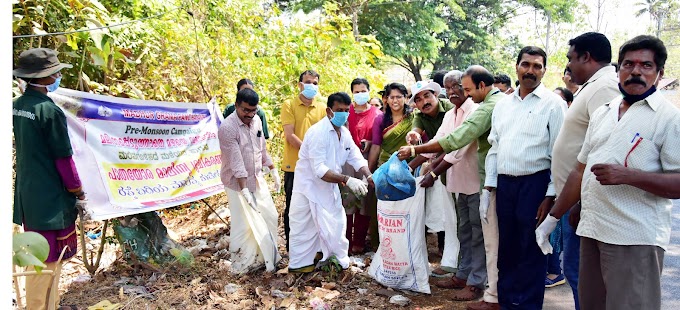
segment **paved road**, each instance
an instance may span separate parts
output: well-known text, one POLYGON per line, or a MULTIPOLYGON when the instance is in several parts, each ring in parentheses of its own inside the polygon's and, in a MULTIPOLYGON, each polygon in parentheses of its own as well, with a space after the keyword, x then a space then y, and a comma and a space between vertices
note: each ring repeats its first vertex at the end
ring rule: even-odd
MULTIPOLYGON (((662 305, 661 309, 680 309, 680 200, 674 201, 671 239, 670 244, 665 254, 663 275, 661 280, 662 292, 662 305)), ((544 309, 549 310, 561 310, 574 309, 574 303, 569 285, 565 284, 554 288, 546 289, 544 304, 544 309)))

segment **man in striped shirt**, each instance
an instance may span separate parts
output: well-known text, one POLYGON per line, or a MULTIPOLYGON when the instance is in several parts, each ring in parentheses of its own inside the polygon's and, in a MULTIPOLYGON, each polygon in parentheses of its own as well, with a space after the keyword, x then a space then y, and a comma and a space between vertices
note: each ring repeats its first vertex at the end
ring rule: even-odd
POLYGON ((498 218, 499 238, 498 261, 498 295, 501 308, 514 309, 542 309, 543 303, 545 274, 547 261, 540 248, 533 241, 535 237, 534 230, 537 224, 549 211, 555 196, 555 192, 550 171, 553 146, 563 122, 564 114, 567 108, 565 101, 542 84, 541 80, 546 70, 547 56, 542 49, 532 46, 522 48, 517 58, 516 67, 520 88, 511 95, 498 102, 493 111, 491 130, 488 140, 491 145, 486 161, 486 171, 485 188, 490 191, 496 191, 496 210, 498 218))

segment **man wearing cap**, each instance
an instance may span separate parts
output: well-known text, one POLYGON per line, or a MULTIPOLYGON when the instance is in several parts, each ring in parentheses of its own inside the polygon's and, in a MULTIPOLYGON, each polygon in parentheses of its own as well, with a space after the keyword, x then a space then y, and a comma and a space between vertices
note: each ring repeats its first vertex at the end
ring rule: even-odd
MULTIPOLYGON (((461 81, 464 92, 480 105, 463 123, 445 137, 433 140, 423 145, 401 147, 398 152, 399 159, 405 159, 419 154, 445 151, 449 153, 462 149, 476 139, 478 146, 477 151, 480 185, 484 183, 486 174, 484 165, 488 152, 491 147, 487 139, 491 128, 491 120, 496 103, 506 97, 500 90, 492 85, 488 86, 480 81, 475 82, 472 77, 473 73, 489 71, 477 66, 472 66, 468 76, 464 76, 461 81)), ((498 228, 495 207, 495 193, 481 191, 481 185, 480 206, 479 211, 485 252, 488 286, 484 292, 482 301, 467 304, 467 310, 499 310, 497 289, 498 273, 497 265, 498 247, 498 228)), ((463 288, 466 282, 458 280, 458 277, 452 277, 456 287, 463 288)), ((433 172, 437 174, 439 170, 433 172)))
MULTIPOLYGON (((13 128, 16 152, 16 177, 15 182, 13 223, 24 226, 24 230, 37 232, 46 238, 50 247, 45 270, 55 270, 58 266, 59 256, 65 248, 63 259, 68 259, 76 253, 77 245, 75 222, 77 215, 76 202, 86 200, 72 156, 73 154, 68 133, 66 118, 63 112, 46 94, 58 88, 62 77, 60 70, 64 68, 72 68, 70 64, 60 64, 55 51, 45 48, 25 50, 20 55, 13 75, 25 81, 27 85, 25 93, 13 102, 13 128)), ((26 277, 26 297, 27 309, 46 309, 51 279, 46 275, 26 277)), ((55 308, 58 303, 58 296, 54 296, 55 308)))

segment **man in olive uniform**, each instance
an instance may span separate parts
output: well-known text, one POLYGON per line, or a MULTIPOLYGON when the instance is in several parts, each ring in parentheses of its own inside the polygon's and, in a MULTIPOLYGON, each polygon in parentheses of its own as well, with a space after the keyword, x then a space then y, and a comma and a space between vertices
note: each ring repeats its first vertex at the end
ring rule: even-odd
MULTIPOLYGON (((60 254, 65 249, 63 259, 68 259, 76 253, 77 245, 75 222, 77 216, 76 201, 86 199, 72 156, 72 149, 67 130, 67 124, 65 115, 46 94, 58 88, 61 78, 60 69, 71 68, 70 64, 60 64, 55 51, 44 48, 24 50, 20 55, 13 75, 25 81, 27 86, 24 94, 13 102, 13 128, 16 152, 16 172, 13 213, 14 224, 23 225, 25 231, 34 231, 45 237, 49 244, 50 250, 46 263, 46 270, 53 270, 57 267, 60 254)), ((46 275, 26 277, 26 295, 27 309, 47 309, 48 292, 51 282, 50 277, 46 275)), ((58 296, 54 296, 55 303, 58 304, 58 296)))

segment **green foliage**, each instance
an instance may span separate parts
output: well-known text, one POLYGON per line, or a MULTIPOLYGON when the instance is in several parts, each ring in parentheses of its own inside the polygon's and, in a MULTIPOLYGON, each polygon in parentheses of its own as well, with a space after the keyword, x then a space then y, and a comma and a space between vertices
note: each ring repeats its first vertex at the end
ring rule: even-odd
POLYGON ((23 233, 18 233, 13 235, 13 264, 22 267, 33 266, 36 271, 40 272, 46 266, 44 263, 48 256, 50 248, 47 240, 41 235, 35 232, 25 232, 23 233))
POLYGON ((279 120, 279 108, 283 101, 298 94, 297 79, 302 70, 313 69, 320 73, 320 91, 322 95, 337 91, 349 91, 349 83, 356 77, 366 77, 378 90, 386 79, 375 67, 383 56, 381 43, 373 36, 362 36, 358 41, 353 37, 350 17, 331 6, 324 10, 322 18, 311 20, 291 18, 268 1, 172 0, 79 0, 59 1, 23 0, 14 3, 14 35, 75 30, 114 24, 152 16, 146 20, 108 29, 39 38, 14 39, 14 53, 15 61, 21 51, 33 47, 50 47, 60 52, 60 60, 74 65, 73 69, 64 70, 63 87, 123 97, 141 98, 151 100, 190 102, 206 102, 213 97, 224 107, 235 99, 236 82, 243 77, 254 81, 273 136, 269 149, 275 160, 282 151, 282 130, 279 120), (50 6, 46 10, 41 5, 50 6))

